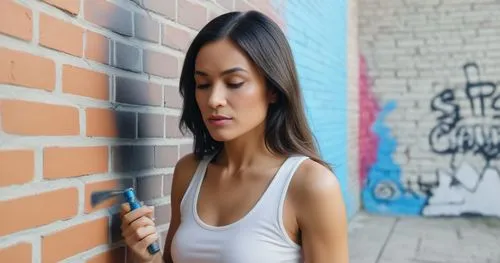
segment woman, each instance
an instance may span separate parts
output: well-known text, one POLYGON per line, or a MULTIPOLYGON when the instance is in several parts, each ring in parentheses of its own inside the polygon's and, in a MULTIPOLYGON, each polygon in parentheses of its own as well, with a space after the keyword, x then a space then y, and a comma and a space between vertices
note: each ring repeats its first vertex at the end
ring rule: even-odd
POLYGON ((181 128, 187 127, 194 137, 194 152, 181 158, 174 169, 171 197, 171 220, 163 252, 151 256, 145 248, 159 238, 152 217, 153 208, 146 206, 132 212, 123 205, 122 230, 126 243, 136 256, 137 262, 215 263, 280 262, 348 263, 347 227, 345 210, 338 181, 327 164, 319 158, 305 115, 296 71, 290 47, 280 28, 269 18, 256 11, 224 13, 207 24, 194 39, 186 55, 180 80, 180 91, 184 99, 184 106, 181 118, 181 128))

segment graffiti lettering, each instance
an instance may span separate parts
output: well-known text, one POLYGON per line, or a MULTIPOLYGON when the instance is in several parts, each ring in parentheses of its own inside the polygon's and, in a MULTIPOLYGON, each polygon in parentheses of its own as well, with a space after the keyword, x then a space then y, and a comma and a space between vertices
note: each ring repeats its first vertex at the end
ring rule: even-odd
POLYGON ((455 96, 453 90, 449 89, 446 89, 435 97, 431 102, 431 109, 434 111, 438 111, 442 114, 438 118, 439 122, 440 122, 438 127, 444 132, 446 133, 451 131, 459 120, 461 119, 460 114, 460 110, 459 106, 455 102, 455 96))
MULTIPOLYGON (((465 75, 467 81, 466 84, 465 91, 470 103, 472 113, 477 117, 478 116, 485 117, 485 99, 492 98, 496 90, 496 86, 493 82, 485 81, 481 81, 479 78, 479 69, 476 63, 468 63, 463 66, 465 75)), ((494 102, 498 97, 493 99, 494 102)))
POLYGON ((474 124, 464 124, 465 118, 454 90, 450 89, 446 89, 438 94, 431 102, 431 111, 440 113, 437 119, 438 123, 431 131, 429 135, 429 143, 433 152, 440 154, 449 154, 453 155, 459 153, 464 154, 470 152, 476 154, 480 154, 488 161, 495 159, 500 158, 500 124, 495 125, 493 120, 500 118, 500 94, 495 95, 497 91, 497 85, 492 82, 480 80, 478 66, 473 63, 464 64, 464 70, 466 78, 465 91, 466 98, 469 101, 472 118, 476 120, 474 124))
POLYGON ((499 95, 495 97, 492 102, 492 109, 495 110, 495 113, 493 117, 495 119, 500 119, 500 95, 499 95))
POLYGON ((439 127, 435 127, 431 132, 430 139, 432 148, 434 152, 444 154, 451 154, 472 152, 476 154, 481 154, 488 160, 490 160, 498 158, 500 154, 500 125, 497 126, 483 125, 478 124, 473 126, 459 126, 453 132, 446 133, 439 127))

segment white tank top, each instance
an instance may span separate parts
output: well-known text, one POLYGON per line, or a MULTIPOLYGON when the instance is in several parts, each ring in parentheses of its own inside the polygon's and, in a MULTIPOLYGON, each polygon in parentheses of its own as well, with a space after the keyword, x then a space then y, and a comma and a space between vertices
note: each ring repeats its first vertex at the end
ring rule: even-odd
POLYGON ((171 252, 174 263, 285 263, 294 263, 303 262, 303 257, 301 247, 292 241, 286 232, 283 222, 283 206, 289 184, 293 175, 301 162, 309 157, 303 156, 292 156, 287 159, 278 170, 267 189, 252 209, 242 218, 235 222, 228 225, 218 227, 205 224, 198 216, 196 206, 201 184, 212 156, 201 160, 181 202, 181 221, 172 242, 171 252))

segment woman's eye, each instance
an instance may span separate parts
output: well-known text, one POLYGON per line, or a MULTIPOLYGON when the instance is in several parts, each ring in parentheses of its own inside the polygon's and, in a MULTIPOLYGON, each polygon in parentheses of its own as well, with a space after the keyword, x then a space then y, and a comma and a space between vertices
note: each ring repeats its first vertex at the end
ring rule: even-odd
POLYGON ((227 85, 231 88, 237 88, 241 87, 244 83, 245 82, 241 82, 237 83, 230 83, 227 85))
POLYGON ((199 89, 204 89, 209 87, 211 85, 209 84, 199 84, 195 87, 199 89))

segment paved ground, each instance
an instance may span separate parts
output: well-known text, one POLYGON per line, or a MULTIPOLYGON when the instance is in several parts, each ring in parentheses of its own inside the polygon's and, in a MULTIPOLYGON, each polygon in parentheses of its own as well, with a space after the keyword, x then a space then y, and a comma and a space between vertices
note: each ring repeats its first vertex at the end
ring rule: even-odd
POLYGON ((375 216, 364 213, 359 213, 350 224, 350 263, 500 263, 500 219, 484 218, 441 218, 391 217, 375 216))

